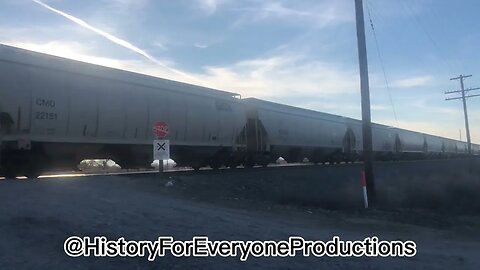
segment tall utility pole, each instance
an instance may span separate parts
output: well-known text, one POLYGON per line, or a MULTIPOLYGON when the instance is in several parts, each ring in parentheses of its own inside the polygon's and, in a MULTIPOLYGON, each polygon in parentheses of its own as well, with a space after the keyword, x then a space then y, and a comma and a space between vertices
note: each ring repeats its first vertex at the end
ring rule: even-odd
POLYGON ((364 16, 363 7, 363 0, 355 0, 356 22, 356 26, 358 50, 360 74, 361 93, 361 97, 363 141, 363 150, 364 168, 366 184, 368 196, 368 203, 373 206, 375 205, 376 197, 375 185, 373 169, 372 131, 371 126, 370 96, 369 91, 368 67, 367 58, 367 54, 365 36, 364 16))
POLYGON ((464 89, 464 79, 473 76, 471 75, 459 75, 461 76, 454 78, 449 79, 452 80, 460 80, 461 88, 461 90, 452 91, 448 91, 444 94, 461 93, 461 97, 447 98, 446 97, 447 102, 449 100, 453 100, 462 99, 463 103, 464 114, 466 131, 467 143, 468 154, 470 155, 472 154, 471 149, 471 141, 469 125, 467 107, 466 99, 473 97, 475 97, 480 96, 480 94, 474 94, 466 95, 466 92, 477 90, 479 90, 480 88, 474 88, 464 89))

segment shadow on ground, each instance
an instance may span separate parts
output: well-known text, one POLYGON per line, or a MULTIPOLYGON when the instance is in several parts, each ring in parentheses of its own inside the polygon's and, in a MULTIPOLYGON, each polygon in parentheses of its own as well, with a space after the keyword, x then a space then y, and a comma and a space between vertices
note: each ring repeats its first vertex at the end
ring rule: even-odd
MULTIPOLYGON (((205 200, 234 200, 243 199, 313 207, 319 207, 327 209, 343 209, 354 210, 363 208, 363 195, 360 182, 361 164, 343 164, 332 166, 307 166, 299 168, 256 170, 247 170, 225 171, 186 175, 167 175, 158 181, 162 183, 159 187, 191 198, 205 200)), ((375 176, 377 196, 377 208, 393 210, 398 209, 411 209, 428 210, 438 212, 466 214, 480 213, 480 159, 472 160, 448 160, 395 162, 375 163, 375 176)))

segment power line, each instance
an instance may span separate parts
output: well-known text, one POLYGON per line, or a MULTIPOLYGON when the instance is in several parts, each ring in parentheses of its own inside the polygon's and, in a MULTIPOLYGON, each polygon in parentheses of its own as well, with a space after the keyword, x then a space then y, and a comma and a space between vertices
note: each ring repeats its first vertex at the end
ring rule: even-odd
POLYGON ((410 13, 411 17, 413 17, 415 22, 424 33, 425 35, 432 44, 434 48, 437 52, 440 58, 452 73, 453 69, 453 68, 451 64, 444 56, 438 44, 427 29, 421 22, 419 18, 415 13, 415 12, 412 7, 408 4, 408 1, 399 1, 403 6, 408 13, 410 13))
POLYGON ((367 11, 369 18, 370 25, 372 30, 376 47, 377 54, 379 58, 380 63, 384 78, 389 98, 392 108, 395 120, 397 126, 398 128, 398 120, 395 108, 392 97, 390 88, 385 69, 384 64, 383 58, 380 51, 378 40, 376 34, 376 33, 372 19, 371 13, 370 12, 369 1, 367 0, 366 4, 367 8, 367 11))

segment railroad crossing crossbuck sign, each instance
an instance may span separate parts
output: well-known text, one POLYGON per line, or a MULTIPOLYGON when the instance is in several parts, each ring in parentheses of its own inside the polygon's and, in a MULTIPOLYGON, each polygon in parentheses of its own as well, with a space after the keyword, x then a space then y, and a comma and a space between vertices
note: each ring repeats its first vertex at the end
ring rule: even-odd
POLYGON ((170 158, 169 153, 169 140, 154 140, 153 143, 153 152, 154 160, 167 160, 170 158))

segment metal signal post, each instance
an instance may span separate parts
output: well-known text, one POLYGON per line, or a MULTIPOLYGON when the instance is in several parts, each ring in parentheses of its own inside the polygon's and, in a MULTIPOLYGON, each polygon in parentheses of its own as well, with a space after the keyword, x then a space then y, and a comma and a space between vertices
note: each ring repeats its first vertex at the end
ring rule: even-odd
POLYGON ((358 50, 360 74, 361 94, 362 119, 363 125, 363 147, 364 169, 369 205, 373 206, 375 205, 376 195, 373 168, 373 159, 372 138, 371 119, 369 85, 367 55, 365 35, 364 15, 363 8, 363 0, 355 0, 356 22, 356 26, 358 50))

